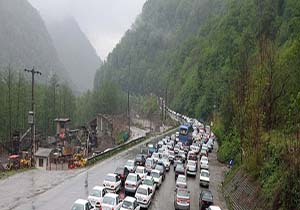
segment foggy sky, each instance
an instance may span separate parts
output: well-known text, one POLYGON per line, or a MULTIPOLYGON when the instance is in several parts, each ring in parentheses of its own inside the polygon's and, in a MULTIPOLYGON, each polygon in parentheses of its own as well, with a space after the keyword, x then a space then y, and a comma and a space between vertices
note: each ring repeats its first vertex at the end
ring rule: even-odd
POLYGON ((136 18, 142 11, 142 7, 146 0, 48 0, 29 0, 30 3, 39 10, 43 17, 47 17, 48 19, 59 20, 71 15, 77 20, 81 28, 88 38, 102 60, 106 59, 109 52, 111 52, 114 47, 119 41, 124 34, 131 26, 136 18))

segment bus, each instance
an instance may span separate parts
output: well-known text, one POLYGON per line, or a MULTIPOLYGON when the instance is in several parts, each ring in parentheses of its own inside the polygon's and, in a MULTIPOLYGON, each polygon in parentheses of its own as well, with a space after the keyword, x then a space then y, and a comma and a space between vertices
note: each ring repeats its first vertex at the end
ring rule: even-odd
POLYGON ((179 128, 179 141, 183 143, 183 145, 188 146, 190 146, 192 144, 193 138, 192 140, 192 135, 193 129, 191 125, 181 125, 179 128))

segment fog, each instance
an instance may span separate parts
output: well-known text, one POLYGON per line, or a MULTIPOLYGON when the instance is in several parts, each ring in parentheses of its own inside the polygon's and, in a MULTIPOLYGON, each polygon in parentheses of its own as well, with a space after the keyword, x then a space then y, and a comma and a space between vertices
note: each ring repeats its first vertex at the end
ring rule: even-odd
POLYGON ((32 5, 39 10, 43 18, 47 18, 49 20, 58 21, 70 15, 76 19, 82 30, 86 35, 96 50, 98 55, 99 55, 103 61, 119 41, 123 35, 131 26, 138 14, 140 14, 143 6, 146 0, 53 0, 49 1, 43 0, 28 0, 32 5))

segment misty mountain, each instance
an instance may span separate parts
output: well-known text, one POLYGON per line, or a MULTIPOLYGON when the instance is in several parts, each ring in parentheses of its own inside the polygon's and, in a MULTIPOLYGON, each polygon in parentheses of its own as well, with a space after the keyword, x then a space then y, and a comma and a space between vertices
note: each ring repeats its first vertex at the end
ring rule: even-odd
POLYGON ((67 79, 67 73, 63 65, 60 61, 56 52, 56 50, 49 35, 45 25, 37 10, 30 5, 26 0, 0 0, 0 44, 1 48, 0 53, 0 67, 2 72, 10 65, 15 70, 22 70, 25 68, 30 68, 34 67, 43 73, 42 77, 38 79, 45 81, 51 74, 56 73, 61 80, 67 79))
POLYGON ((52 39, 58 54, 61 61, 64 65, 68 72, 72 80, 80 92, 92 88, 95 74, 97 69, 101 66, 101 60, 97 55, 95 50, 89 41, 86 36, 81 30, 78 24, 74 18, 70 17, 65 18, 61 20, 54 20, 42 15, 44 19, 48 30, 52 39))

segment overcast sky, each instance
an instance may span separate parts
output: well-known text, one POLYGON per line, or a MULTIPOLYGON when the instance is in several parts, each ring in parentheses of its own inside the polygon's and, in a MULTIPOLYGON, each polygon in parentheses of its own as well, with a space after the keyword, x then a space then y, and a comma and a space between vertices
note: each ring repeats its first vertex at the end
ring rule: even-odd
POLYGON ((120 40, 124 34, 131 26, 135 19, 142 11, 142 7, 146 0, 29 0, 30 3, 39 10, 42 16, 47 16, 58 20, 70 15, 72 15, 78 22, 81 28, 88 38, 103 61, 106 58, 108 54, 120 40))

